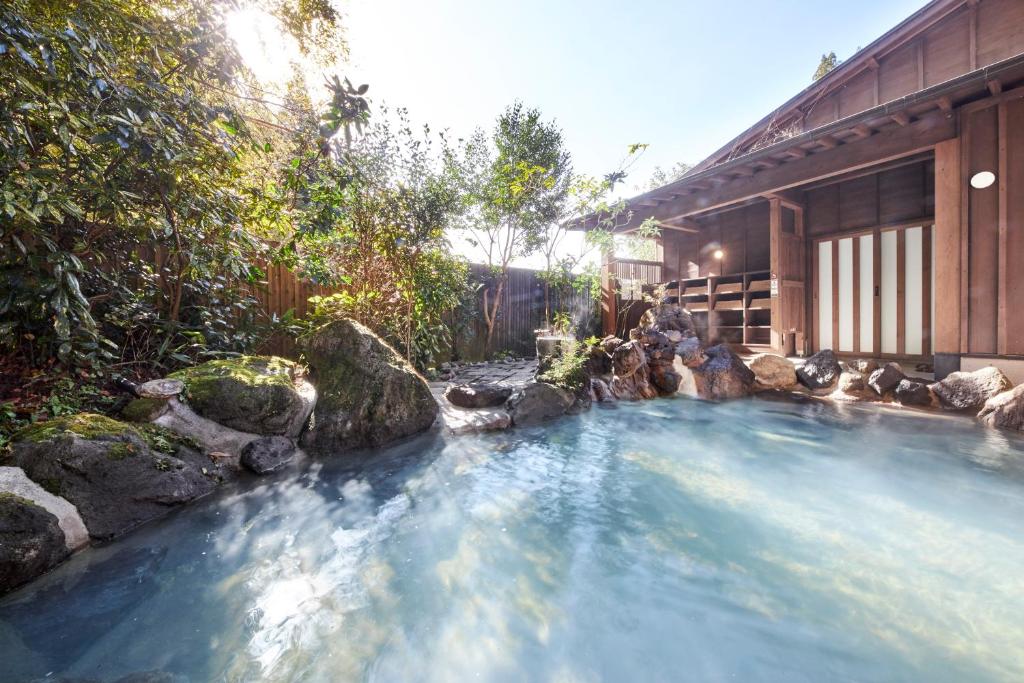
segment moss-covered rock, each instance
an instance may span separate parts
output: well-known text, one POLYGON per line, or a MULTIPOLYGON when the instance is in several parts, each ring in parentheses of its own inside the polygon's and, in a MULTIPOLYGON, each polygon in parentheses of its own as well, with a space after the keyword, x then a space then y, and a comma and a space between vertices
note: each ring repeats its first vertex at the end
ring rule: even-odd
POLYGON ((164 399, 148 398, 136 398, 129 402, 121 411, 121 417, 131 422, 146 423, 155 420, 167 410, 167 405, 168 401, 164 399))
POLYGON ((351 320, 338 320, 321 327, 302 338, 301 344, 319 396, 309 431, 304 438, 304 444, 319 450, 335 452, 359 447, 378 446, 428 429, 437 417, 438 407, 425 381, 396 351, 365 327, 351 320))
POLYGON ((175 372, 168 378, 181 380, 185 384, 184 399, 197 414, 232 429, 255 434, 297 436, 308 418, 312 403, 295 363, 286 359, 269 356, 244 356, 236 358, 217 360, 175 372))
POLYGON ((27 499, 10 493, 0 492, 0 595, 40 575, 61 562, 69 555, 64 533, 60 527, 57 517, 42 507, 27 499))
POLYGON ((14 463, 23 469, 26 475, 49 492, 64 498, 76 506, 92 538, 103 540, 119 535, 142 523, 163 515, 172 507, 189 501, 212 491, 223 473, 187 439, 154 425, 133 425, 99 415, 84 413, 55 419, 25 428, 16 434, 11 446, 14 463))

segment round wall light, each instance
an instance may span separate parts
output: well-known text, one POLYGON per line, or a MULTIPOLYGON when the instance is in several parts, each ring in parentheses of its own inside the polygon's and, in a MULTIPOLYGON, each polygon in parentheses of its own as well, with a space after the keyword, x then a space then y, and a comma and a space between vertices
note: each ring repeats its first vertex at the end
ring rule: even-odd
POLYGON ((713 256, 716 260, 720 260, 724 257, 724 253, 722 249, 718 249, 713 252, 713 256))
POLYGON ((970 180, 970 185, 976 189, 984 189, 990 187, 995 182, 996 178, 995 174, 990 171, 982 171, 973 175, 970 180))

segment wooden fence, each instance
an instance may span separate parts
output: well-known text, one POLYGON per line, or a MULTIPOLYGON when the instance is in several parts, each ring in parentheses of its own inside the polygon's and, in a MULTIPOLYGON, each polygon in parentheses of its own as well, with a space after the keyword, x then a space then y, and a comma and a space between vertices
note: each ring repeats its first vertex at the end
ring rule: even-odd
MULTIPOLYGON (((491 348, 498 352, 506 352, 516 356, 533 357, 535 350, 534 331, 544 325, 544 285, 536 270, 512 268, 502 295, 502 302, 491 348)), ((278 265, 267 268, 266 285, 256 288, 255 294, 266 314, 282 317, 291 309, 296 317, 303 318, 309 311, 308 299, 313 296, 325 296, 340 291, 302 280, 286 267, 278 265)), ((453 311, 444 318, 452 332, 453 344, 443 360, 483 360, 486 355, 486 325, 483 313, 483 288, 475 296, 475 305, 462 313, 453 311)), ((598 333, 597 305, 588 292, 567 292, 562 295, 551 291, 551 312, 565 312, 571 315, 579 333, 585 336, 598 333)), ((294 341, 289 338, 277 337, 269 341, 260 351, 288 357, 296 356, 294 341)), ((471 277, 476 282, 488 282, 486 266, 472 264, 471 277)), ((486 287, 489 298, 493 296, 493 287, 486 287)))

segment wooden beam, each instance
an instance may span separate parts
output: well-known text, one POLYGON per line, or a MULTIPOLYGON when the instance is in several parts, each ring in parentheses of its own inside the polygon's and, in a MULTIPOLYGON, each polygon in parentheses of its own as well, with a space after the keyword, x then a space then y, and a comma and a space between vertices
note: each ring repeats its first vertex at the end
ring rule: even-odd
POLYGON ((779 163, 776 161, 767 157, 757 160, 753 162, 754 165, 758 165, 765 168, 773 169, 778 167, 779 163))
POLYGON ((881 337, 881 229, 875 228, 872 233, 873 301, 873 324, 872 328, 873 336, 872 344, 873 348, 873 354, 882 354, 881 337))
POLYGON ((860 251, 860 236, 856 236, 852 238, 852 290, 853 294, 852 298, 853 308, 852 314, 853 322, 853 344, 852 349, 854 353, 860 353, 860 251))
POLYGON ((1008 162, 1008 146, 1007 103, 1001 102, 997 108, 998 152, 998 188, 997 295, 997 353, 1008 354, 1009 339, 1007 334, 1008 296, 1008 283, 1010 262, 1008 251, 1008 208, 1007 197, 1008 187, 1007 178, 1009 173, 1008 162))
POLYGON ((699 233, 699 229, 686 224, 673 224, 662 222, 657 222, 657 227, 664 229, 694 234, 699 233))
POLYGON ((733 172, 736 176, 741 177, 751 177, 754 175, 755 171, 752 167, 737 167, 733 172))
POLYGON ((891 118, 902 127, 905 127, 909 125, 911 121, 910 116, 905 112, 901 111, 895 113, 891 115, 891 118))
POLYGON ((858 139, 863 139, 869 137, 873 134, 873 130, 867 125, 863 123, 856 126, 852 129, 858 139))
POLYGON ((922 230, 922 349, 922 355, 927 356, 932 355, 931 327, 932 289, 932 227, 923 225, 922 230))
POLYGON ((987 81, 986 86, 987 84, 988 89, 992 96, 997 96, 1001 94, 1003 90, 1002 82, 998 79, 992 79, 987 81))
POLYGON ((810 183, 830 177, 885 163, 931 149, 940 141, 956 136, 956 121, 934 111, 903 128, 894 128, 879 132, 867 139, 854 141, 832 150, 826 150, 802 159, 795 160, 772 171, 758 173, 751 178, 737 179, 725 186, 663 204, 655 210, 640 208, 634 211, 627 227, 639 225, 647 218, 673 222, 677 219, 779 191, 810 183))
POLYGON ((655 199, 642 199, 637 202, 638 205, 648 207, 655 207, 664 202, 662 202, 655 199))
POLYGON ((835 149, 839 145, 838 141, 834 137, 830 136, 825 136, 817 140, 818 144, 827 150, 835 149))
POLYGON ((786 151, 786 154, 793 157, 798 158, 804 158, 808 155, 807 151, 800 147, 794 147, 786 151))
MULTIPOLYGON (((776 278, 776 282, 780 278, 782 230, 781 202, 777 199, 771 199, 769 206, 769 237, 770 277, 776 278)), ((771 315, 770 344, 773 350, 781 351, 783 347, 783 330, 781 318, 781 292, 776 292, 777 295, 770 298, 770 307, 771 315)))
POLYGON ((955 138, 938 144, 935 149, 935 215, 933 241, 935 269, 935 299, 937 303, 935 314, 935 337, 933 341, 933 350, 938 353, 960 353, 961 301, 960 291, 961 275, 961 195, 960 140, 955 138))
POLYGON ((897 270, 896 285, 897 319, 897 354, 902 355, 906 354, 906 302, 905 298, 906 284, 906 229, 896 230, 897 244, 896 264, 897 270))
POLYGON ((937 99, 937 105, 942 112, 948 115, 952 113, 953 109, 953 105, 951 100, 948 96, 944 96, 937 99))

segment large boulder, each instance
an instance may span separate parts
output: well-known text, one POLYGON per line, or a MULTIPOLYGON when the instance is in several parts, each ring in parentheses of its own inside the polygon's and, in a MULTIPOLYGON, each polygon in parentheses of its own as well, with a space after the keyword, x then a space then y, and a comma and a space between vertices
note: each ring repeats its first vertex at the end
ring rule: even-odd
POLYGON ((257 475, 264 475, 279 471, 291 463, 297 450, 293 440, 280 436, 270 436, 259 438, 250 442, 242 449, 240 457, 240 464, 257 475))
POLYGON ((612 357, 613 369, 614 373, 610 385, 611 392, 618 400, 635 400, 655 398, 658 392, 649 382, 649 369, 643 347, 637 339, 620 345, 615 351, 612 357))
POLYGON ((42 574, 63 561, 69 554, 63 531, 56 516, 28 499, 6 492, 0 494, 0 595, 42 574))
POLYGON ((883 397, 894 391, 901 381, 905 380, 905 376, 900 365, 894 362, 890 362, 884 366, 871 372, 868 378, 868 386, 877 394, 883 397))
POLYGON ((433 424, 439 410, 426 382, 401 355, 367 328, 353 320, 341 319, 327 324, 307 334, 300 342, 310 369, 311 378, 319 395, 309 430, 304 437, 305 444, 318 450, 335 452, 362 447, 376 447, 426 430, 433 424))
POLYGON ((678 304, 660 304, 652 307, 642 314, 638 326, 643 331, 650 330, 665 333, 673 331, 681 333, 683 337, 696 337, 696 329, 691 314, 683 307, 678 304))
POLYGON ((674 350, 677 358, 681 361, 682 365, 688 368, 695 368, 700 366, 707 360, 702 343, 697 337, 687 337, 676 343, 674 350))
POLYGON ((602 349, 610 356, 614 353, 616 349, 624 343, 622 339, 612 335, 608 335, 601 340, 599 344, 602 349))
POLYGON ((211 361, 172 373, 168 378, 182 381, 185 387, 183 395, 187 403, 198 415, 241 432, 264 435, 280 435, 297 438, 309 417, 316 399, 316 394, 311 385, 305 380, 299 367, 291 361, 273 356, 242 356, 235 358, 211 361))
POLYGON ((789 390, 797 385, 797 377, 793 362, 781 356, 765 353, 754 355, 748 366, 754 374, 758 388, 773 390, 789 390))
POLYGON ((513 424, 518 425, 524 425, 533 424, 566 414, 574 404, 576 400, 573 394, 559 387, 543 382, 532 382, 521 387, 514 392, 506 404, 513 424))
POLYGON ((0 466, 0 495, 9 494, 25 499, 44 509, 56 517, 63 533, 68 550, 73 552, 88 544, 89 538, 88 532, 76 508, 67 500, 49 493, 38 484, 30 479, 20 467, 0 466))
POLYGON ((987 426, 1020 431, 1024 430, 1024 385, 1020 385, 1010 390, 1005 391, 988 399, 979 413, 978 418, 987 426))
POLYGON ((905 378, 899 382, 893 392, 895 400, 904 405, 921 406, 930 406, 932 403, 932 395, 927 383, 919 380, 909 378, 905 378))
POLYGON ((755 380, 755 375, 731 349, 727 344, 721 344, 705 349, 707 360, 699 367, 693 370, 697 393, 702 398, 716 400, 738 398, 746 396, 752 393, 755 380))
POLYGON ((452 404, 461 408, 476 409, 502 405, 511 396, 512 388, 508 386, 491 383, 480 383, 452 384, 444 392, 445 399, 452 404))
POLYGON ((943 408, 950 410, 960 410, 979 409, 991 398, 1012 388, 1012 383, 997 367, 990 366, 971 372, 954 372, 934 385, 933 390, 943 408))
POLYGON ((595 344, 586 349, 587 358, 585 364, 585 370, 588 376, 593 377, 603 377, 612 374, 612 356, 599 344, 595 344))
POLYGON ((154 425, 131 425, 99 415, 84 413, 51 420, 31 426, 17 433, 12 444, 13 461, 33 480, 52 494, 66 499, 76 507, 93 539, 106 540, 122 534, 139 525, 166 514, 170 509, 211 492, 226 473, 219 466, 203 455, 186 439, 154 425))
POLYGON ((839 378, 842 373, 842 369, 833 351, 829 349, 825 349, 806 359, 802 366, 795 370, 800 383, 813 390, 831 387, 839 378))

